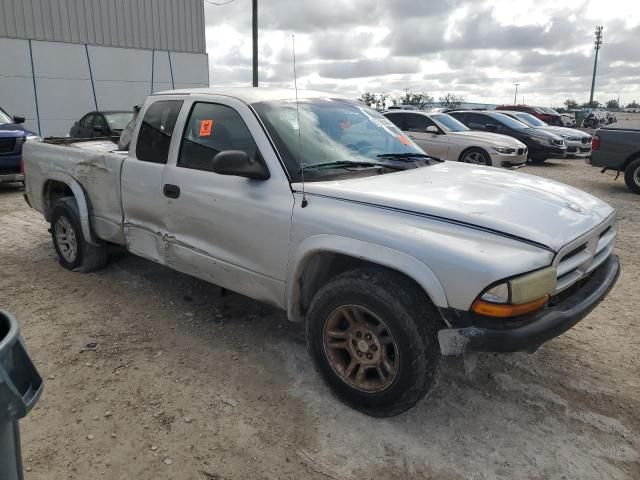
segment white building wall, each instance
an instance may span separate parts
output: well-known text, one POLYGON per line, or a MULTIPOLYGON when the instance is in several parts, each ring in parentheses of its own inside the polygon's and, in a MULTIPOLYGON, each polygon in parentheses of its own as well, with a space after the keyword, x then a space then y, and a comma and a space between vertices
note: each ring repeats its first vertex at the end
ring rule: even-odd
POLYGON ((131 109, 133 105, 141 104, 150 93, 174 88, 205 87, 209 85, 208 70, 208 60, 206 54, 161 51, 99 46, 32 40, 33 70, 28 40, 0 38, 0 106, 10 114, 25 114, 27 127, 43 136, 63 136, 67 134, 72 124, 86 113, 95 109, 104 110, 131 109), (95 100, 91 79, 92 72, 95 91, 95 100), (36 110, 36 91, 40 125, 36 110))

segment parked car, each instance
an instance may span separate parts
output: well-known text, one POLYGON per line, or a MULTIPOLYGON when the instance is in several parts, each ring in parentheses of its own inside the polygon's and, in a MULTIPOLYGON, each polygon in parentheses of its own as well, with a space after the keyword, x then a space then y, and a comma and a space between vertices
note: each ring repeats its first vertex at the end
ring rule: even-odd
POLYGON ((311 92, 285 90, 247 89, 189 89, 151 95, 145 102, 127 155, 105 150, 106 141, 68 140, 62 144, 27 142, 25 152, 26 200, 49 221, 53 243, 62 267, 87 273, 107 264, 107 245, 118 244, 135 254, 285 310, 290 320, 306 322, 306 339, 318 370, 340 399, 369 415, 394 416, 414 406, 434 385, 440 356, 477 352, 532 351, 582 320, 607 294, 618 278, 619 262, 613 251, 616 235, 615 211, 605 202, 575 188, 535 176, 430 158, 389 120, 359 102, 334 95, 311 92))
POLYGON ((576 121, 575 114, 567 113, 560 113, 562 126, 567 127, 575 127, 576 125, 576 121))
POLYGON ((528 151, 526 145, 514 138, 494 133, 473 131, 448 114, 411 111, 395 111, 383 113, 390 120, 403 131, 416 143, 429 154, 445 160, 457 161, 491 166, 514 167, 526 164, 528 151))
POLYGON ((98 112, 91 112, 82 117, 79 121, 75 122, 68 135, 72 138, 84 138, 111 137, 119 137, 123 130, 132 118, 133 114, 132 111, 102 111, 98 112))
POLYGON ((603 173, 608 170, 613 170, 624 173, 624 178, 629 189, 636 193, 640 194, 640 121, 621 121, 617 123, 602 127, 595 132, 592 142, 592 153, 591 158, 587 158, 587 163, 593 166, 602 168, 603 173))
POLYGON ((535 163, 541 163, 550 158, 565 158, 567 147, 563 138, 555 134, 529 126, 507 115, 493 111, 474 111, 468 110, 451 112, 449 114, 471 129, 503 134, 513 137, 525 144, 528 148, 528 155, 530 160, 535 163))
POLYGON ((582 128, 591 128, 595 129, 599 127, 608 123, 606 113, 600 110, 595 110, 595 109, 588 112, 585 116, 582 123, 582 128))
POLYGON ((33 132, 24 127, 25 117, 18 115, 12 117, 7 112, 0 108, 0 183, 20 182, 24 181, 21 169, 22 145, 28 140, 39 140, 39 137, 33 132))
POLYGON ((561 126, 562 122, 560 114, 554 110, 549 108, 524 105, 501 105, 496 107, 496 110, 504 110, 526 112, 536 117, 550 125, 556 125, 561 126))
POLYGON ((537 129, 546 131, 560 136, 564 139, 567 146, 567 155, 578 156, 582 156, 589 155, 591 151, 591 140, 592 136, 580 130, 571 129, 566 127, 550 126, 537 118, 525 112, 501 111, 500 113, 510 116, 523 123, 537 129))

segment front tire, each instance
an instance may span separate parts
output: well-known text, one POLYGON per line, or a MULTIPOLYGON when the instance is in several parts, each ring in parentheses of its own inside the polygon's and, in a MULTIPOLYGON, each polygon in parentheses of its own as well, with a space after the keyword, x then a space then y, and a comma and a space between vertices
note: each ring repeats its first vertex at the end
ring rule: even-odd
POLYGON ((102 244, 98 246, 88 243, 83 235, 77 205, 74 197, 64 197, 56 202, 52 210, 51 223, 51 233, 54 246, 58 255, 59 263, 65 268, 72 271, 89 272, 103 268, 108 262, 106 245, 102 244))
POLYGON ((640 158, 639 158, 632 161, 625 169, 625 181, 629 189, 635 193, 640 194, 640 158))
POLYGON ((492 166, 491 156, 485 150, 480 148, 475 147, 464 151, 460 156, 459 161, 464 163, 468 163, 478 165, 492 166))
POLYGON ((396 416, 412 407, 425 396, 435 383, 440 356, 437 332, 440 320, 439 314, 422 289, 402 275, 382 268, 364 268, 343 273, 322 287, 313 298, 307 314, 307 342, 317 369, 337 397, 352 407, 366 414, 377 417, 396 416))

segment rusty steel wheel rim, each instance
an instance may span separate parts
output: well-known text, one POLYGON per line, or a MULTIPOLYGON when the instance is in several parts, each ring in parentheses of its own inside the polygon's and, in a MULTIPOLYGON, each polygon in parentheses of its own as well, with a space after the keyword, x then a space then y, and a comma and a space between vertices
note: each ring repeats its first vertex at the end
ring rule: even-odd
POLYGON ((323 330, 323 341, 325 353, 333 370, 341 379, 352 387, 363 392, 373 393, 382 391, 392 385, 398 374, 399 366, 399 353, 397 344, 389 328, 383 320, 367 308, 355 305, 346 305, 338 308, 331 313, 325 322, 323 330))

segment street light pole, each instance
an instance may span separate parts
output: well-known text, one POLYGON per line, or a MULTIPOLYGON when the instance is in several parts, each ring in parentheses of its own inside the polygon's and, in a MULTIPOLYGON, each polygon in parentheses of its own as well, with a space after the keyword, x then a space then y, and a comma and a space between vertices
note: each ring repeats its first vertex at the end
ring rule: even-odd
POLYGON ((589 106, 593 106, 593 102, 595 83, 597 67, 598 56, 599 50, 602 44, 602 36, 603 26, 596 26, 595 33, 595 43, 594 41, 595 49, 595 56, 593 73, 591 89, 590 96, 589 106))
POLYGON ((513 85, 515 86, 514 103, 514 105, 517 105, 517 99, 518 85, 519 87, 520 83, 514 83, 513 85))
POLYGON ((253 87, 258 87, 258 7, 257 0, 252 0, 252 23, 253 45, 253 87))

